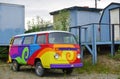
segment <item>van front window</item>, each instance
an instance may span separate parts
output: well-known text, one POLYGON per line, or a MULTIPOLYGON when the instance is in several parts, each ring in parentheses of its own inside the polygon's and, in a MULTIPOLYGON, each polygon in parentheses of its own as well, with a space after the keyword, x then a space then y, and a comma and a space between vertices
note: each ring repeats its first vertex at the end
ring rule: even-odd
POLYGON ((49 36, 49 43, 58 44, 77 44, 77 42, 74 36, 75 35, 73 35, 69 33, 66 33, 62 32, 64 33, 60 32, 53 32, 55 33, 50 33, 49 36))

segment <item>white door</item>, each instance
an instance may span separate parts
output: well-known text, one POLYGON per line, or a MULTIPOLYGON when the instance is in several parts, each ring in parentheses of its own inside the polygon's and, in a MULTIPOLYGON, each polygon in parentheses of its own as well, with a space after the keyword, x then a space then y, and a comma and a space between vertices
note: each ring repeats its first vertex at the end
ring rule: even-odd
MULTIPOLYGON (((110 10, 110 23, 113 24, 120 24, 120 8, 118 8, 110 10)), ((114 38, 115 36, 114 40, 116 41, 120 41, 120 25, 115 25, 114 30, 114 38)))

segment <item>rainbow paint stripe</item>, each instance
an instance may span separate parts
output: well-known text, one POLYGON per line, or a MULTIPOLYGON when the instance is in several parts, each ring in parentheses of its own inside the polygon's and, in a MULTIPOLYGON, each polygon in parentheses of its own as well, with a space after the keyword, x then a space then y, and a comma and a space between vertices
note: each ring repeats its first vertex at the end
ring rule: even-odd
POLYGON ((36 44, 34 45, 26 45, 16 46, 12 46, 10 47, 9 58, 9 62, 13 61, 11 60, 13 59, 18 60, 16 61, 20 64, 24 64, 33 65, 35 64, 35 59, 38 58, 40 59, 42 64, 44 68, 69 68, 80 67, 84 65, 82 64, 80 59, 78 57, 77 59, 77 54, 81 53, 80 52, 79 48, 78 50, 79 46, 78 45, 68 44, 49 44, 41 45, 41 46, 36 44), (59 58, 57 59, 54 58, 55 54, 58 54, 59 56, 59 58))

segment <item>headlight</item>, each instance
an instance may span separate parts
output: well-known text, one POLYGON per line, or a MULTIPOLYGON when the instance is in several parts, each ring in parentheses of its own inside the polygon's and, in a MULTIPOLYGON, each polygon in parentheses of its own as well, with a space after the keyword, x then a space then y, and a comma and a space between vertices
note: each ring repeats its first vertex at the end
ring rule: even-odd
POLYGON ((81 55, 79 54, 77 54, 77 58, 80 59, 81 57, 81 55))
POLYGON ((59 54, 55 54, 54 57, 56 59, 60 58, 59 57, 59 54))

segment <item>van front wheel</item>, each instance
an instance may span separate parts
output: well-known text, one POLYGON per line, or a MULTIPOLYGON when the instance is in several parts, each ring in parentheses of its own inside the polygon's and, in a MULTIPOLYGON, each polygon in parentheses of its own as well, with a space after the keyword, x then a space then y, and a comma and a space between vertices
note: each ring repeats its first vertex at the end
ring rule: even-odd
POLYGON ((41 76, 43 76, 44 72, 44 69, 40 62, 36 62, 35 67, 35 69, 36 75, 41 76))
POLYGON ((17 61, 15 59, 12 63, 12 67, 13 71, 19 71, 20 67, 17 61))

